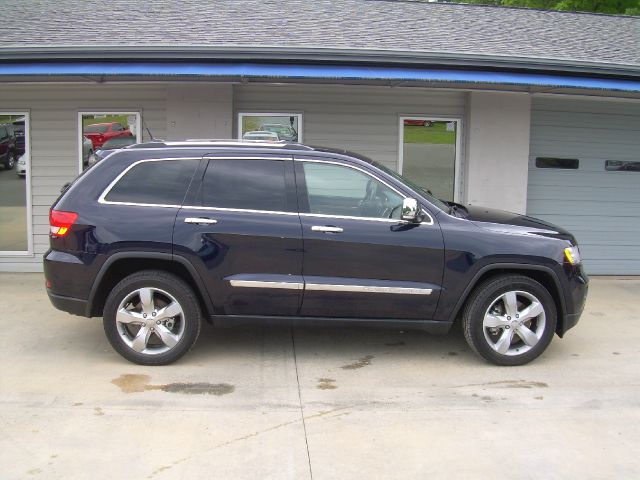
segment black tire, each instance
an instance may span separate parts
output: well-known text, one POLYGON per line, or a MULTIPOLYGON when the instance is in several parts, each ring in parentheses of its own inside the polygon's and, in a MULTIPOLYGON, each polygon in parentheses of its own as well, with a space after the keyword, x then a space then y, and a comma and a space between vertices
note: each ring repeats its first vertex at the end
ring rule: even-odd
POLYGON ((15 152, 9 152, 6 159, 5 158, 4 166, 5 170, 10 170, 14 168, 15 164, 15 156, 16 158, 15 152))
MULTIPOLYGON (((175 275, 163 271, 149 270, 144 270, 128 276, 121 281, 113 288, 106 301, 103 313, 103 324, 106 336, 114 349, 122 356, 131 362, 143 365, 165 365, 174 362, 183 356, 193 347, 200 333, 202 321, 202 315, 198 301, 193 291, 185 282, 175 275), (157 351, 168 347, 168 351, 158 353, 145 353, 136 351, 126 342, 132 340, 128 335, 130 330, 122 331, 123 325, 115 320, 119 305, 139 289, 151 289, 155 292, 152 298, 159 303, 164 297, 161 293, 167 293, 177 302, 182 309, 182 313, 170 321, 181 325, 179 340, 173 346, 159 345, 157 351)), ((161 344, 160 335, 151 333, 149 338, 161 344)), ((150 317, 149 325, 153 333, 153 327, 158 328, 155 324, 155 320, 150 317)), ((140 326, 132 324, 126 328, 132 328, 134 337, 136 327, 143 328, 140 326)), ((148 352, 154 352, 152 347, 148 352)), ((140 295, 140 306, 142 298, 140 295)))
MULTIPOLYGON (((493 277, 483 282, 476 287, 468 299, 462 314, 462 328, 466 341, 474 351, 488 361, 497 365, 508 366, 523 365, 533 360, 543 353, 551 341, 556 330, 557 318, 557 310, 553 298, 544 286, 527 276, 513 274, 493 277), (526 301, 534 302, 527 295, 534 298, 541 304, 544 315, 540 314, 522 325, 535 333, 538 338, 536 343, 530 341, 533 345, 526 344, 519 333, 520 326, 514 326, 518 321, 499 309, 506 308, 507 301, 500 298, 509 292, 517 292, 514 297, 519 309, 521 305, 526 308, 526 301), (490 308, 497 308, 491 311, 495 317, 502 319, 504 327, 484 328, 484 318, 490 308), (510 332, 514 340, 504 342, 509 345, 508 353, 500 353, 497 349, 503 334, 510 332)), ((517 310, 521 315, 524 310, 517 310)))

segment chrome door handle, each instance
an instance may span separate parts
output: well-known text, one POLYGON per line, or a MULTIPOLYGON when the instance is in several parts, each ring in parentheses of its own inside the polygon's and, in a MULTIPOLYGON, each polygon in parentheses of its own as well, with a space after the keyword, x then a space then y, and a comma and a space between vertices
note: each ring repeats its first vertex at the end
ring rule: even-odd
POLYGON ((343 232, 343 228, 331 226, 312 226, 311 229, 312 231, 328 233, 339 233, 343 232))
POLYGON ((189 218, 185 218, 184 223, 195 224, 216 224, 218 220, 206 218, 192 217, 187 217, 189 218))

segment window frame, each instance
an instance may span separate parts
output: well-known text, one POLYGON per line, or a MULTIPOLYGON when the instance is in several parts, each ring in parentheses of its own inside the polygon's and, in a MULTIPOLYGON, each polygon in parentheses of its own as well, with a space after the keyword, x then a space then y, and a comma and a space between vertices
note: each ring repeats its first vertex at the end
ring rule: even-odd
POLYGON ((81 173, 85 168, 83 162, 83 116, 88 115, 136 115, 136 135, 135 133, 136 143, 141 143, 143 139, 142 124, 142 110, 123 110, 125 111, 114 110, 108 111, 96 109, 96 110, 77 111, 77 151, 79 171, 81 173))
POLYGON ((404 135, 404 120, 415 120, 445 122, 456 122, 456 135, 455 148, 454 173, 453 186, 454 184, 453 202, 461 203, 462 193, 461 185, 462 179, 462 147, 463 121, 462 117, 454 116, 406 115, 401 113, 398 120, 398 173, 402 176, 404 163, 403 153, 404 135))
POLYGON ((298 131, 297 129, 298 139, 296 143, 303 143, 303 112, 254 112, 256 111, 246 112, 237 112, 237 140, 242 140, 242 121, 244 117, 251 116, 276 117, 297 117, 298 125, 298 131))
MULTIPOLYGON (((15 110, 11 110, 0 110, 0 115, 15 116, 23 116, 25 119, 25 157, 27 162, 25 180, 26 210, 26 220, 27 250, 20 250, 16 251, 6 250, 0 250, 0 257, 35 257, 34 246, 32 189, 31 156, 31 113, 30 109, 15 110)), ((11 173, 15 174, 15 170, 11 173)))
MULTIPOLYGON (((102 192, 98 199, 98 204, 113 205, 120 205, 146 207, 175 208, 182 208, 188 196, 190 185, 188 185, 181 205, 129 202, 125 202, 106 200, 106 197, 120 180, 132 169, 141 163, 169 161, 186 161, 188 160, 202 162, 202 157, 167 157, 165 158, 156 158, 139 160, 134 162, 116 176, 102 192)), ((198 174, 199 166, 198 164, 194 172, 194 176, 198 174)), ((191 184, 195 178, 192 175, 191 184)))
MULTIPOLYGON (((303 158, 295 157, 294 162, 296 169, 296 177, 298 197, 299 211, 299 216, 318 218, 330 218, 350 220, 375 221, 386 223, 409 223, 407 220, 398 219, 371 217, 347 216, 343 215, 317 214, 309 212, 308 197, 308 192, 306 184, 306 179, 302 163, 304 162, 336 165, 355 170, 364 174, 381 183, 395 192, 404 200, 409 197, 393 185, 363 168, 349 163, 336 160, 331 160, 303 158)), ((425 217, 418 225, 433 225, 434 221, 432 215, 422 206, 422 212, 425 217)))

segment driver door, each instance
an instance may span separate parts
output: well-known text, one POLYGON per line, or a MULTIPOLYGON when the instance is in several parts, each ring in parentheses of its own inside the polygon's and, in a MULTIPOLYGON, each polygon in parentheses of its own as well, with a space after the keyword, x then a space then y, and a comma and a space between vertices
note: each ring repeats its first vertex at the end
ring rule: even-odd
POLYGON ((365 167, 340 161, 330 162, 299 157, 295 159, 297 188, 304 247, 303 272, 305 287, 301 311, 301 316, 318 317, 389 319, 430 319, 435 311, 440 292, 444 260, 443 241, 439 226, 428 215, 421 225, 400 221, 400 208, 404 195, 394 187, 379 179, 365 167))

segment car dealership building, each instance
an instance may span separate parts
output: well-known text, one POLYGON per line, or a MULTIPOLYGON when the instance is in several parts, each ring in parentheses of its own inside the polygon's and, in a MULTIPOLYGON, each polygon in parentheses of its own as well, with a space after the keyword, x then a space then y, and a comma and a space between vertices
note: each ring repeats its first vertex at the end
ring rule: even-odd
POLYGON ((108 4, 65 0, 45 4, 7 0, 13 27, 0 33, 0 127, 24 122, 26 176, 0 166, 0 271, 42 271, 42 255, 48 247, 48 211, 63 186, 85 169, 88 146, 84 133, 88 123, 120 123, 139 140, 222 139, 278 135, 285 140, 347 149, 380 161, 446 199, 530 214, 567 228, 577 236, 589 274, 640 275, 640 17, 630 17, 407 1, 363 0, 326 1, 138 2, 114 0, 108 4))

